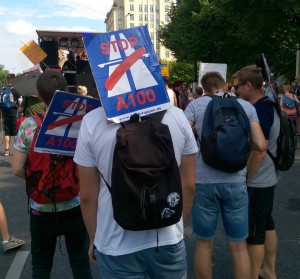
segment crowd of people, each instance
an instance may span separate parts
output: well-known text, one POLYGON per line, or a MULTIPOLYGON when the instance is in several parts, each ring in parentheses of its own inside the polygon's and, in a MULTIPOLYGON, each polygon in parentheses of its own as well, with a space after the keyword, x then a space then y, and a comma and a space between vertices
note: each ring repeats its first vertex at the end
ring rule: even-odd
MULTIPOLYGON (((11 119, 11 113, 15 116, 18 110, 30 116, 21 123, 18 133, 11 122, 5 129, 5 136, 15 136, 12 169, 13 174, 26 179, 26 191, 29 196, 31 245, 33 278, 50 278, 57 238, 64 234, 74 278, 92 278, 89 261, 97 264, 101 278, 153 278, 187 278, 187 266, 184 239, 184 224, 192 217, 193 233, 196 239, 196 248, 194 265, 196 278, 212 278, 213 270, 212 257, 219 213, 221 214, 228 245, 232 258, 234 278, 251 279, 276 279, 275 267, 277 248, 277 237, 272 212, 275 188, 278 181, 278 172, 268 152, 276 157, 277 143, 280 127, 279 117, 273 106, 263 100, 266 98, 261 70, 256 65, 249 65, 236 72, 233 76, 233 83, 230 87, 218 72, 208 72, 201 78, 201 87, 196 88, 193 99, 189 98, 191 94, 183 82, 171 90, 168 77, 164 79, 171 106, 164 114, 161 122, 168 126, 181 179, 183 196, 183 218, 175 224, 161 228, 137 231, 123 229, 115 220, 111 197, 112 169, 117 132, 121 125, 107 123, 105 113, 102 107, 96 109, 87 114, 82 121, 73 162, 64 156, 38 155, 32 150, 45 110, 49 105, 56 90, 64 91, 68 84, 62 74, 50 70, 41 74, 37 82, 37 98, 24 100, 18 109, 17 104, 9 115, 4 115, 4 119, 11 119), (247 165, 238 171, 228 172, 213 167, 206 163, 199 148, 203 132, 205 112, 214 95, 223 97, 225 93, 240 96, 237 100, 250 123, 251 135, 251 152, 247 165), (27 109, 28 103, 32 104, 31 109, 27 109)), ((299 112, 300 80, 294 85, 285 84, 280 99, 281 108, 286 111, 296 109, 296 117, 292 116, 299 131, 299 112)), ((4 251, 19 247, 25 243, 13 237, 8 232, 4 211, 0 206, 0 225, 4 251), (9 242, 15 244, 6 248, 9 242)), ((87 94, 81 85, 78 89, 80 94, 87 94)), ((10 154, 9 143, 5 148, 5 154, 10 154)), ((14 103, 19 99, 15 96, 14 103)))

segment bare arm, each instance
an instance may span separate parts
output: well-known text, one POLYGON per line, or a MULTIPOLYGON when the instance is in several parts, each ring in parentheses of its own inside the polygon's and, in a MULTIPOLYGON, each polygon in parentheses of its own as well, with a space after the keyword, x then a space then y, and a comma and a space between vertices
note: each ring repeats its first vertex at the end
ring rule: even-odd
POLYGON ((191 154, 193 155, 186 155, 181 157, 181 164, 179 169, 180 171, 182 185, 183 193, 183 219, 184 223, 186 223, 190 214, 192 207, 194 198, 195 188, 195 154, 191 154))
POLYGON ((261 166, 262 163, 267 153, 266 152, 268 144, 261 129, 260 124, 257 122, 251 122, 250 125, 251 125, 252 135, 252 152, 250 155, 247 166, 247 179, 248 183, 253 177, 261 166))
POLYGON ((78 165, 79 174, 80 180, 80 197, 81 209, 84 222, 90 239, 89 256, 90 260, 95 263, 95 258, 93 253, 94 239, 96 230, 97 222, 98 196, 100 188, 99 170, 95 167, 85 167, 78 165))
POLYGON ((27 158, 27 154, 23 152, 17 151, 19 150, 14 149, 14 152, 12 162, 12 173, 16 176, 23 178, 25 178, 25 173, 24 166, 27 158))

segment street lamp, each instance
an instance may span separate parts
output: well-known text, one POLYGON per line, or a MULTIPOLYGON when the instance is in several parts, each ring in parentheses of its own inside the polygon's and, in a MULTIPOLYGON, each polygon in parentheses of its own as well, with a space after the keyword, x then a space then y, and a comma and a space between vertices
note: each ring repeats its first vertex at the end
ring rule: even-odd
POLYGON ((132 13, 128 12, 125 16, 125 28, 127 28, 127 17, 133 15, 132 13))

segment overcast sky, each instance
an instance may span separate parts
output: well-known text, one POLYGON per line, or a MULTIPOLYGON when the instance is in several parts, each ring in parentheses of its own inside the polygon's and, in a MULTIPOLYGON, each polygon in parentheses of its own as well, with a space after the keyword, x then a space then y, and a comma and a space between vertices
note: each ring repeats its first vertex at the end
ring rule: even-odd
POLYGON ((26 43, 32 39, 38 42, 37 37, 36 30, 65 30, 105 32, 105 25, 104 21, 106 14, 112 6, 113 0, 53 0, 49 1, 35 0, 0 0, 0 56, 0 64, 4 65, 5 69, 16 74, 21 72, 29 68, 34 65, 24 55, 19 49, 26 43))

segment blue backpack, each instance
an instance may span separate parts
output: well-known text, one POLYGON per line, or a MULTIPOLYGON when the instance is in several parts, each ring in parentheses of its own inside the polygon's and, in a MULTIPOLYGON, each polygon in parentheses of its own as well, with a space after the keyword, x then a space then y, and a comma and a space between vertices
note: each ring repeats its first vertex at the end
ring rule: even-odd
POLYGON ((238 102, 236 97, 232 97, 228 94, 224 94, 223 96, 209 95, 204 95, 212 98, 207 107, 205 112, 203 124, 202 133, 200 144, 200 148, 203 160, 206 164, 219 170, 232 173, 242 170, 247 164, 251 148, 251 129, 249 120, 243 108, 238 102))

